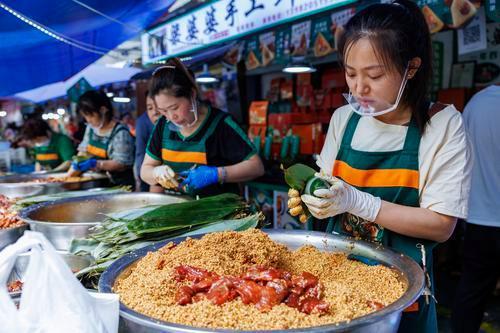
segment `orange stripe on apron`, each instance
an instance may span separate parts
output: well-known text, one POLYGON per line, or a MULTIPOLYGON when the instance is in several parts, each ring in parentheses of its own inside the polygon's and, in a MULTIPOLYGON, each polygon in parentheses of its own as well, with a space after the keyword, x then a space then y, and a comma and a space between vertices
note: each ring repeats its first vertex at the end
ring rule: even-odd
POLYGON ((106 159, 107 157, 107 151, 104 149, 97 147, 94 146, 90 144, 88 144, 87 148, 87 152, 91 154, 100 158, 106 159))
POLYGON ((351 185, 361 187, 405 187, 414 188, 418 190, 419 186, 419 173, 417 170, 401 169, 378 169, 364 170, 353 168, 344 161, 336 160, 334 164, 333 173, 332 171, 333 176, 339 177, 351 185))
POLYGON ((59 158, 58 154, 54 153, 48 153, 46 154, 37 154, 36 157, 37 160, 42 161, 58 160, 59 158))
POLYGON ((176 151, 163 148, 162 151, 162 159, 165 161, 175 162, 188 163, 193 163, 206 165, 207 163, 206 152, 190 152, 176 151))

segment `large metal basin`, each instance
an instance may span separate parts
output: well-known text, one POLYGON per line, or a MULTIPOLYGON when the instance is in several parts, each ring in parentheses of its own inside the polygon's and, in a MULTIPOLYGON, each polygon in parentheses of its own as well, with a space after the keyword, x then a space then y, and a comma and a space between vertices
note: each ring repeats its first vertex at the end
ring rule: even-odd
POLYGON ((28 226, 27 224, 23 224, 23 225, 12 228, 2 229, 0 229, 0 250, 1 250, 7 246, 14 243, 21 237, 28 226))
POLYGON ((88 236, 90 233, 89 229, 95 226, 104 220, 107 214, 116 213, 121 211, 153 205, 161 205, 186 201, 186 197, 168 195, 155 193, 125 193, 123 194, 106 194, 91 196, 62 199, 30 206, 20 211, 19 216, 30 225, 31 230, 42 232, 51 242, 56 249, 67 251, 73 238, 82 238, 88 236))
POLYGON ((82 190, 105 186, 110 186, 109 178, 104 174, 91 172, 81 175, 85 177, 91 178, 83 181, 71 182, 39 183, 35 181, 51 177, 65 177, 67 173, 36 173, 25 175, 11 175, 0 177, 0 192, 10 198, 23 198, 28 196, 46 194, 58 193, 64 191, 82 190))
MULTIPOLYGON (((409 257, 367 242, 358 241, 335 235, 309 231, 290 231, 264 230, 275 241, 286 245, 293 250, 307 244, 312 245, 323 251, 351 253, 372 259, 401 272, 401 279, 409 287, 400 299, 379 311, 354 319, 348 323, 344 323, 300 329, 257 331, 260 332, 314 332, 318 333, 331 332, 357 332, 384 333, 397 332, 401 316, 403 310, 414 302, 421 294, 424 284, 424 275, 418 264, 409 257)), ((232 330, 214 330, 181 325, 157 320, 139 313, 120 303, 120 332, 148 333, 159 332, 236 332, 232 330)), ((99 292, 111 293, 113 286, 117 280, 127 277, 133 269, 137 261, 151 251, 157 250, 170 241, 178 243, 186 239, 182 237, 151 245, 128 254, 114 262, 101 276, 99 283, 99 292)), ((198 238, 204 235, 191 237, 198 238)))

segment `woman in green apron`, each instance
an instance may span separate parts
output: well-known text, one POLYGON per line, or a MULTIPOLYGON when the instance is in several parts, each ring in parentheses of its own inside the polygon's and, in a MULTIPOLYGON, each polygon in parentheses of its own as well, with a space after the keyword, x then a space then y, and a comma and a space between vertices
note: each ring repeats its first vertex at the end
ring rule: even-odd
POLYGON ((317 162, 322 171, 317 175, 329 182, 330 188, 317 190, 311 195, 303 195, 302 200, 317 219, 329 219, 327 230, 383 244, 413 258, 426 270, 426 287, 422 296, 403 312, 399 332, 437 332, 436 310, 432 284, 433 279, 432 250, 440 242, 446 241, 452 233, 458 218, 465 218, 470 184, 470 153, 460 113, 452 106, 426 102, 426 96, 431 76, 432 52, 429 33, 424 17, 415 3, 407 0, 400 0, 390 4, 375 4, 357 13, 345 26, 345 33, 339 41, 339 51, 345 68, 346 79, 350 92, 345 95, 348 104, 336 110, 332 117, 324 146, 317 162))
POLYGON ((102 92, 92 90, 85 93, 79 98, 77 110, 84 118, 87 123, 87 127, 84 136, 83 140, 78 147, 78 155, 86 157, 81 161, 76 161, 72 163, 72 171, 84 172, 90 170, 107 173, 113 185, 127 185, 135 188, 135 182, 133 172, 135 142, 127 127, 114 119, 113 114, 113 108, 111 102, 107 96, 102 92))
POLYGON ((145 158, 141 170, 141 178, 150 185, 160 185, 164 188, 171 190, 184 191, 190 194, 203 196, 212 195, 229 191, 238 192, 237 183, 250 180, 262 175, 264 171, 262 163, 255 149, 246 135, 229 114, 200 102, 198 89, 193 77, 186 68, 176 57, 168 61, 166 65, 158 68, 153 74, 149 90, 162 117, 157 121, 147 147, 145 158))
POLYGON ((22 136, 27 145, 33 149, 35 161, 35 171, 49 170, 54 171, 67 171, 70 167, 72 158, 75 153, 75 149, 70 138, 63 134, 53 132, 47 123, 41 119, 28 119, 24 125, 22 131, 22 136))

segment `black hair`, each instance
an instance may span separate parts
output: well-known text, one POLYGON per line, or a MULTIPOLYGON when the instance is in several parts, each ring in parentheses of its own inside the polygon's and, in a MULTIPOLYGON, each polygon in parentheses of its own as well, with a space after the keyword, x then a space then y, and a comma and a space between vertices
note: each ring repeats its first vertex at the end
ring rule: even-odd
POLYGON ((21 132, 22 137, 28 140, 32 140, 38 137, 44 137, 42 136, 48 137, 52 131, 48 123, 40 118, 33 118, 26 121, 23 126, 21 132))
POLYGON ((109 123, 113 118, 114 114, 113 111, 113 107, 110 100, 103 91, 90 90, 81 95, 78 101, 77 106, 77 111, 85 115, 92 115, 96 114, 104 117, 105 124, 109 123), (103 107, 107 110, 101 115, 100 107, 103 107))
POLYGON ((416 121, 421 134, 429 120, 427 95, 432 74, 432 47, 429 30, 424 17, 417 4, 410 0, 397 0, 390 4, 374 4, 360 11, 348 21, 340 38, 338 44, 339 53, 344 63, 350 48, 359 40, 365 38, 369 39, 382 62, 389 68, 395 69, 403 76, 410 60, 416 57, 421 58, 421 64, 412 79, 408 80, 401 99, 402 104, 411 108, 412 114, 416 121))
POLYGON ((191 100, 194 91, 198 99, 199 91, 194 76, 178 58, 172 58, 167 61, 165 65, 159 67, 154 71, 150 81, 149 90, 150 96, 153 97, 163 93, 176 97, 183 97, 191 100))

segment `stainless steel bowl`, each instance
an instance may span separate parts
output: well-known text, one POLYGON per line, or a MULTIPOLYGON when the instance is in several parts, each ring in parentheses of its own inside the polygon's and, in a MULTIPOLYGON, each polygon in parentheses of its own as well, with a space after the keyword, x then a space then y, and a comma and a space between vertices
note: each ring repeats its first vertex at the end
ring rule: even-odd
POLYGON ((18 198, 23 198, 31 196, 40 195, 44 192, 44 187, 39 185, 31 185, 27 184, 22 186, 17 184, 0 184, 0 193, 11 199, 18 198))
POLYGON ((61 199, 50 202, 46 202, 28 207, 19 212, 20 218, 29 224, 31 230, 42 232, 58 250, 68 251, 72 238, 79 238, 86 237, 90 233, 89 229, 103 221, 107 214, 153 205, 158 205, 182 202, 187 201, 186 197, 167 195, 156 193, 125 193, 123 194, 104 194, 91 196, 61 199))
POLYGON ((0 229, 0 250, 1 250, 7 246, 14 243, 21 237, 28 226, 28 224, 23 224, 23 225, 12 228, 2 229, 0 229))
MULTIPOLYGON (((57 251, 71 270, 75 273, 93 264, 94 260, 91 256, 82 256, 76 255, 62 251, 57 251)), ((18 256, 15 263, 11 273, 8 279, 8 283, 13 282, 17 280, 24 281, 24 277, 26 273, 30 258, 31 252, 27 252, 19 255, 18 256)), ((18 291, 16 292, 9 292, 10 296, 14 298, 15 297, 20 295, 23 291, 18 291)))
POLYGON ((17 174, 0 177, 0 192, 11 198, 22 198, 28 196, 34 195, 58 193, 63 191, 82 190, 89 189, 101 186, 110 186, 109 178, 105 175, 100 173, 90 172, 84 174, 83 177, 90 177, 87 180, 74 182, 38 183, 35 181, 38 180, 53 177, 65 177, 67 173, 38 173, 23 175, 17 175, 17 174))
MULTIPOLYGON (((406 256, 373 244, 335 235, 309 231, 293 231, 263 230, 275 241, 286 245, 293 250, 305 245, 312 245, 323 251, 349 253, 375 260, 402 273, 399 278, 407 285, 407 290, 401 298, 379 311, 354 319, 350 322, 299 329, 259 331, 260 332, 288 333, 293 332, 371 332, 377 332, 384 333, 397 332, 401 316, 403 310, 414 302, 420 295, 424 286, 424 277, 423 272, 417 263, 410 258, 406 256)), ((181 325, 157 320, 139 313, 120 303, 120 332, 150 333, 157 332, 187 332, 191 333, 208 332, 236 332, 232 330, 215 330, 181 325)), ((157 250, 170 241, 178 243, 186 239, 182 237, 151 245, 128 254, 114 262, 101 276, 99 283, 99 292, 110 293, 116 281, 125 278, 131 273, 138 261, 149 252, 157 250)), ((198 235, 191 238, 199 238, 204 235, 198 235)))

